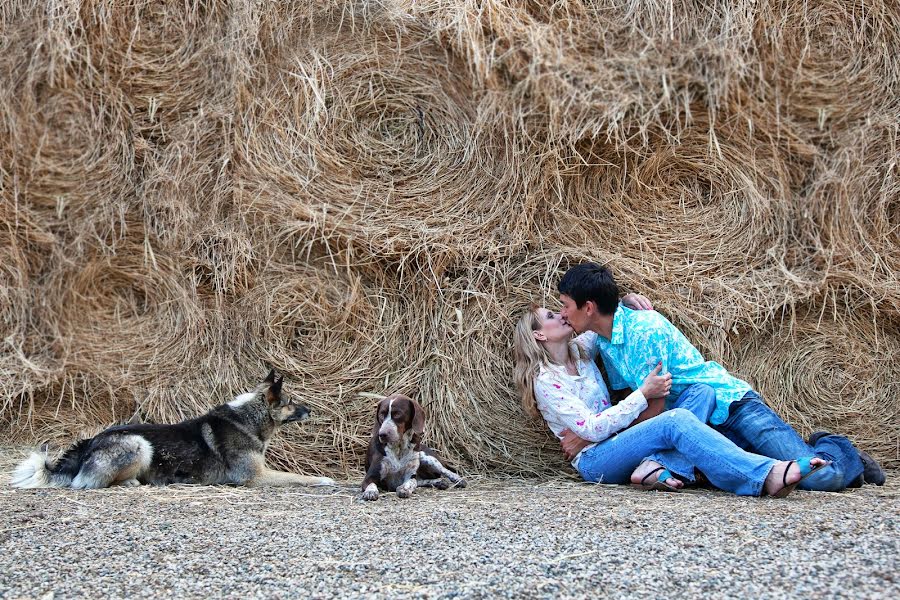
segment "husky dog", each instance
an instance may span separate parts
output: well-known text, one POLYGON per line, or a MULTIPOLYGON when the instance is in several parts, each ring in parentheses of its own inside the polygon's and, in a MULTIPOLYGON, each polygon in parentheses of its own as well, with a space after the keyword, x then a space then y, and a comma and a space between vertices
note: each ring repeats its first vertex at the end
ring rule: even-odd
POLYGON ((176 483, 266 486, 277 485, 335 485, 332 479, 270 470, 265 467, 264 455, 270 439, 282 424, 306 419, 310 413, 308 408, 281 396, 283 380, 272 370, 263 382, 251 392, 242 394, 202 416, 175 424, 131 424, 110 427, 93 438, 79 441, 63 454, 55 464, 50 464, 45 453, 34 453, 17 467, 10 485, 21 488, 66 487, 78 489, 101 488, 113 485, 134 486, 142 484, 161 485, 176 483))

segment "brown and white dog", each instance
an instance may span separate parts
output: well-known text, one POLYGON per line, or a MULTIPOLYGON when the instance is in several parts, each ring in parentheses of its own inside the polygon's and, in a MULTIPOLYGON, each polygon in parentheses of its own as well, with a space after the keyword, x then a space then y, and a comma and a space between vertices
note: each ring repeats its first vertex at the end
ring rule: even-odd
POLYGON ((444 466, 435 452, 420 442, 424 433, 425 413, 419 403, 404 395, 395 393, 381 400, 376 411, 376 418, 366 458, 366 476, 362 484, 362 499, 367 500, 377 500, 380 490, 395 491, 400 498, 408 498, 417 487, 433 487, 446 490, 451 484, 457 487, 465 487, 466 483, 464 479, 444 466))

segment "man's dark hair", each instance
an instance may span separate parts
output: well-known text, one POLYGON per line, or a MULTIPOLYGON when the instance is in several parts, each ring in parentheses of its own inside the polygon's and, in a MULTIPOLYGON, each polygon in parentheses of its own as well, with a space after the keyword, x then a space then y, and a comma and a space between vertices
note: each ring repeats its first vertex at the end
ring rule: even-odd
POLYGON ((569 269, 558 283, 558 290, 560 294, 566 295, 573 299, 579 309, 588 301, 594 301, 600 313, 604 315, 610 315, 614 313, 618 305, 619 297, 619 290, 610 270, 596 263, 590 262, 577 265, 569 269))

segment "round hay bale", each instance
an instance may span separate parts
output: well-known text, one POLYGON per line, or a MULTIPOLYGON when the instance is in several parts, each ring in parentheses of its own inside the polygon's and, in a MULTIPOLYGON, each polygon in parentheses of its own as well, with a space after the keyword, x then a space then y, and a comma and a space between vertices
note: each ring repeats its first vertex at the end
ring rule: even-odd
POLYGON ((222 359, 206 355, 219 350, 213 342, 222 324, 213 311, 205 312, 189 279, 172 257, 152 251, 150 244, 140 233, 140 223, 131 222, 124 225, 129 232, 119 243, 114 252, 97 249, 82 254, 78 259, 61 263, 44 289, 49 301, 40 316, 55 326, 54 351, 65 360, 66 374, 57 389, 62 397, 72 393, 72 402, 90 407, 99 423, 130 417, 137 403, 141 403, 143 416, 157 422, 188 417, 209 395, 209 381, 216 377, 207 369, 222 359), (185 372, 185 368, 200 369, 198 373, 185 372))
POLYGON ((511 93, 521 104, 519 108, 537 138, 607 139, 624 146, 635 142, 634 127, 643 132, 672 115, 677 121, 688 121, 699 103, 714 114, 733 84, 752 70, 753 7, 750 3, 721 1, 699 7, 693 2, 633 3, 604 6, 572 0, 549 3, 521 2, 483 4, 476 9, 466 3, 452 3, 436 10, 427 3, 418 3, 413 10, 429 20, 442 35, 442 40, 466 59, 477 80, 504 93, 511 93))
MULTIPOLYGON (((227 5, 217 3, 139 0, 126 8, 109 1, 88 3, 71 13, 63 9, 59 19, 65 18, 74 25, 68 29, 66 42, 85 53, 89 68, 80 74, 101 92, 127 109, 132 129, 150 146, 166 142, 168 127, 180 121, 206 116, 203 112, 230 104, 234 93, 229 84, 231 77, 227 58, 229 47, 223 40, 227 39, 229 12, 227 5)), ((140 156, 141 144, 136 144, 140 156)))
POLYGON ((816 269, 821 272, 829 287, 857 290, 871 299, 879 308, 879 313, 897 315, 900 310, 900 251, 900 168, 897 161, 900 156, 900 125, 895 119, 891 122, 877 123, 834 137, 834 151, 819 157, 796 221, 809 246, 815 249, 816 269))
POLYGON ((900 393, 900 370, 894 358, 900 354, 897 322, 878 318, 870 306, 847 303, 834 296, 824 296, 798 307, 795 313, 786 313, 783 319, 772 321, 762 335, 736 336, 733 340, 735 347, 735 363, 764 397, 770 406, 805 436, 819 429, 846 435, 861 448, 890 468, 900 467, 897 441, 900 437, 900 405, 895 401, 900 393))
POLYGON ((767 130, 765 120, 753 120, 749 111, 732 114, 716 128, 699 115, 674 138, 663 131, 654 132, 641 152, 615 150, 614 145, 585 141, 560 163, 562 191, 549 212, 554 222, 547 229, 547 242, 557 245, 562 255, 609 262, 625 287, 647 294, 662 308, 682 318, 682 325, 709 326, 725 331, 765 321, 778 307, 809 295, 817 282, 792 247, 794 215, 791 200, 801 186, 812 155, 807 148, 780 140, 777 132, 767 130))
POLYGON ((325 240, 333 250, 351 252, 351 262, 377 260, 410 262, 412 272, 440 272, 450 261, 492 252, 518 243, 515 233, 528 225, 517 213, 517 197, 529 177, 502 112, 492 107, 471 84, 462 65, 415 23, 377 23, 356 30, 346 27, 319 29, 307 43, 285 47, 266 69, 267 80, 243 112, 238 144, 244 199, 269 215, 277 215, 278 237, 294 244, 310 240, 325 240))
POLYGON ((895 120, 900 110, 900 97, 897 92, 900 81, 900 6, 892 0, 860 1, 825 0, 809 4, 767 3, 757 15, 755 38, 762 83, 760 87, 774 104, 773 109, 782 118, 801 123, 811 135, 827 144, 835 132, 860 126, 872 117, 884 116, 895 120))
POLYGON ((0 201, 0 338, 2 345, 0 352, 0 422, 27 423, 29 414, 33 411, 32 392, 53 382, 61 373, 61 364, 47 345, 47 340, 52 339, 52 329, 39 319, 34 308, 36 280, 50 253, 55 237, 49 233, 37 214, 23 206, 19 206, 3 197, 0 201))

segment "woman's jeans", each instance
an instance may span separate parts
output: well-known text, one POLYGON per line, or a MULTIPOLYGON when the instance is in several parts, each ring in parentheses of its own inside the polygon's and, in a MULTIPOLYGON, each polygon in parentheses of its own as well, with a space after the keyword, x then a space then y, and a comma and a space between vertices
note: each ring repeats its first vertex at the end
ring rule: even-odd
POLYGON ((693 468, 698 467, 711 483, 720 489, 740 495, 758 496, 762 493, 765 480, 776 460, 744 451, 724 436, 698 420, 694 414, 684 408, 674 408, 623 431, 583 452, 578 463, 578 470, 586 481, 620 484, 629 482, 631 473, 645 459, 655 460, 676 474, 692 481, 694 477, 693 468))
MULTIPOLYGON (((830 466, 821 468, 800 483, 799 489, 822 491, 841 491, 861 475, 864 468, 858 451, 846 437, 832 434, 820 437, 814 447, 807 444, 796 431, 767 406, 756 392, 750 391, 739 401, 731 403, 728 420, 714 428, 742 449, 782 460, 791 460, 803 457, 816 456, 832 462, 830 466)), ((705 469, 696 465, 705 473, 705 469)))

